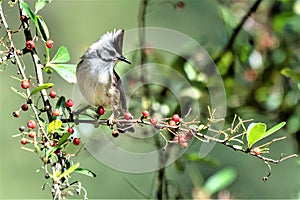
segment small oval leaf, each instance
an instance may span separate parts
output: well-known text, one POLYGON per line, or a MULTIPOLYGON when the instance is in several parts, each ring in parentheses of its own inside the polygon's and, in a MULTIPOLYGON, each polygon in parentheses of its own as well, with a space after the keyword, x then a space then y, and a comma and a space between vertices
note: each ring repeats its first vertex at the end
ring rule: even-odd
POLYGON ((30 96, 32 96, 36 94, 41 91, 41 90, 50 88, 54 86, 54 84, 52 83, 46 83, 42 85, 33 90, 30 94, 30 96))
POLYGON ((96 177, 96 174, 91 171, 87 169, 79 168, 77 168, 74 172, 80 173, 91 177, 96 177))
POLYGON ((37 15, 36 18, 37 18, 38 26, 38 30, 43 39, 46 41, 49 39, 49 31, 47 26, 45 22, 41 16, 37 15))
POLYGON ((247 130, 247 134, 248 148, 251 148, 252 145, 262 139, 263 139, 266 132, 266 124, 262 123, 252 123, 248 126, 247 130))
POLYGON ((71 83, 75 83, 77 82, 76 73, 76 65, 72 64, 53 64, 55 65, 51 65, 52 69, 53 69, 64 79, 68 82, 71 83))
POLYGON ((70 56, 68 51, 66 47, 65 46, 61 46, 58 50, 54 57, 53 58, 50 63, 64 63, 69 61, 70 60, 70 56))

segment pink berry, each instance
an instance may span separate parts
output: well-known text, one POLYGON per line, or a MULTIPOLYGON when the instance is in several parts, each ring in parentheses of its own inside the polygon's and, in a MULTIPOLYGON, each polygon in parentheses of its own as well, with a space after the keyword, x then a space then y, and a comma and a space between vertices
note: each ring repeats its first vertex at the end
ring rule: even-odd
POLYGON ((60 113, 59 109, 56 109, 52 111, 52 115, 56 117, 60 115, 60 113))
POLYGON ((71 99, 68 99, 65 103, 66 106, 68 107, 72 107, 74 103, 75 102, 71 99))
POLYGON ((22 80, 21 87, 24 89, 28 89, 30 86, 30 82, 27 80, 22 80))
POLYGON ((54 41, 52 40, 48 40, 46 43, 46 47, 48 48, 52 48, 54 45, 54 41))
POLYGON ((158 122, 156 118, 151 118, 150 121, 151 125, 156 126, 158 122))
POLYGON ((125 112, 124 115, 124 119, 129 120, 133 119, 132 118, 132 117, 131 113, 127 112, 125 112))
POLYGON ((261 154, 261 150, 257 147, 256 146, 253 150, 254 154, 256 155, 260 155, 261 154))
POLYGON ((31 138, 35 138, 36 136, 36 132, 32 131, 30 132, 29 133, 29 137, 31 138))
POLYGON ((32 40, 28 40, 27 42, 26 40, 26 49, 29 50, 33 50, 35 48, 35 44, 32 40))
POLYGON ((36 122, 33 120, 29 120, 27 123, 27 127, 31 129, 34 129, 36 126, 36 122))
POLYGON ((169 126, 176 126, 176 125, 175 121, 172 120, 168 122, 169 126))
POLYGON ((147 118, 149 116, 149 112, 147 111, 142 111, 142 113, 143 117, 147 118))

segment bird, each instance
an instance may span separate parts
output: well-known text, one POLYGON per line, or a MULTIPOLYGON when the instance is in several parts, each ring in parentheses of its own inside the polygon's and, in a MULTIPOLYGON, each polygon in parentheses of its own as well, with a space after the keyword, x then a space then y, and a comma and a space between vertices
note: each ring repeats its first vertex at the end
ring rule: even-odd
MULTIPOLYGON (((129 60, 123 56, 122 51, 123 45, 124 29, 120 29, 108 32, 101 36, 99 40, 94 43, 86 50, 77 66, 76 71, 77 82, 82 95, 89 104, 99 108, 101 106, 106 109, 111 109, 112 113, 108 120, 108 124, 112 127, 115 119, 119 118, 120 116, 124 116, 125 112, 130 113, 127 111, 126 98, 122 82, 120 77, 116 72, 114 68, 119 61, 122 61, 126 63, 131 64, 129 60)), ((118 131, 123 132, 127 131, 134 132, 133 124, 125 123, 117 123, 117 127, 118 131)))

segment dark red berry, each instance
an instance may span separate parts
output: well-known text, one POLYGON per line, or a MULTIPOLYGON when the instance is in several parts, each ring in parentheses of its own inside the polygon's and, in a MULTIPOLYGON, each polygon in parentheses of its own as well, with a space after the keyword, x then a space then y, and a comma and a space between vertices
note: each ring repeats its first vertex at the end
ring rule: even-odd
POLYGON ((178 114, 175 114, 172 116, 172 120, 176 123, 180 122, 180 116, 178 114))
POLYGON ((119 132, 117 131, 113 131, 112 134, 112 136, 116 138, 117 137, 119 136, 119 132))
POLYGON ((27 111, 29 107, 28 106, 27 104, 23 104, 21 107, 21 108, 23 111, 27 111))
POLYGON ((20 21, 24 21, 28 18, 24 15, 21 15, 20 17, 20 21))
POLYGON ((75 133, 74 132, 74 129, 72 127, 68 127, 67 131, 71 134, 75 133))
POLYGON ((25 145, 27 143, 27 139, 26 138, 22 138, 21 140, 21 144, 25 145))
POLYGON ((29 133, 29 137, 31 138, 35 138, 36 136, 36 132, 32 131, 30 132, 29 133))
POLYGON ((31 129, 34 129, 36 126, 36 122, 33 120, 29 120, 27 123, 27 127, 31 129))
POLYGON ((50 178, 49 173, 46 173, 45 175, 45 179, 49 179, 50 178))
POLYGON ((60 113, 59 109, 55 109, 52 111, 52 115, 56 117, 60 115, 60 113))
POLYGON ((178 1, 176 4, 177 7, 180 8, 184 8, 185 7, 185 3, 182 1, 178 1))
POLYGON ((72 107, 74 103, 75 102, 71 99, 68 99, 65 103, 66 106, 68 107, 72 107))
POLYGON ((32 40, 28 40, 27 42, 26 40, 26 49, 29 50, 33 50, 35 48, 35 44, 32 40))
POLYGON ((145 116, 145 118, 149 116, 149 112, 147 111, 143 111, 142 114, 144 118, 145 116))
POLYGON ((105 112, 104 108, 101 106, 100 106, 97 111, 97 112, 100 116, 104 114, 105 112))
POLYGON ((14 111, 13 114, 14 117, 16 118, 20 117, 20 112, 18 111, 14 111))
POLYGON ((156 126, 157 124, 157 119, 155 118, 151 118, 150 121, 151 125, 156 126))
POLYGON ((25 129, 25 127, 24 126, 20 126, 19 129, 19 131, 23 132, 25 129))
POLYGON ((24 89, 28 89, 30 86, 30 82, 27 80, 22 80, 21 87, 24 89))
POLYGON ((54 41, 52 40, 48 40, 46 43, 46 47, 48 48, 52 48, 54 45, 54 41))
POLYGON ((56 92, 55 91, 51 91, 50 90, 49 95, 51 98, 55 98, 56 96, 56 92))
POLYGON ((131 113, 127 112, 125 112, 124 115, 124 119, 129 120, 133 119, 132 118, 132 117, 131 113))
POLYGON ((80 139, 78 138, 74 138, 73 141, 74 146, 75 145, 79 145, 80 143, 80 139))

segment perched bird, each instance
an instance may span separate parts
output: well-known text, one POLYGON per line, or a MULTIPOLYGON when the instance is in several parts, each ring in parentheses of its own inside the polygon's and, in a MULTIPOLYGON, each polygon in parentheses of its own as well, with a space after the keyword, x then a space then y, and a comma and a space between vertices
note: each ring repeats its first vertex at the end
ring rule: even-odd
MULTIPOLYGON (((114 68, 118 61, 123 61, 129 64, 131 64, 122 54, 124 30, 116 30, 113 32, 109 32, 105 34, 96 42, 91 45, 81 58, 81 61, 78 63, 76 71, 77 80, 81 93, 88 103, 97 107, 101 106, 107 109, 112 109, 112 113, 108 120, 108 124, 112 125, 114 119, 124 116, 124 113, 127 112, 126 99, 121 79, 114 69, 114 68)), ((123 132, 127 130, 133 132, 135 131, 131 124, 126 123, 120 124, 118 122, 117 127, 119 131, 123 132)))

